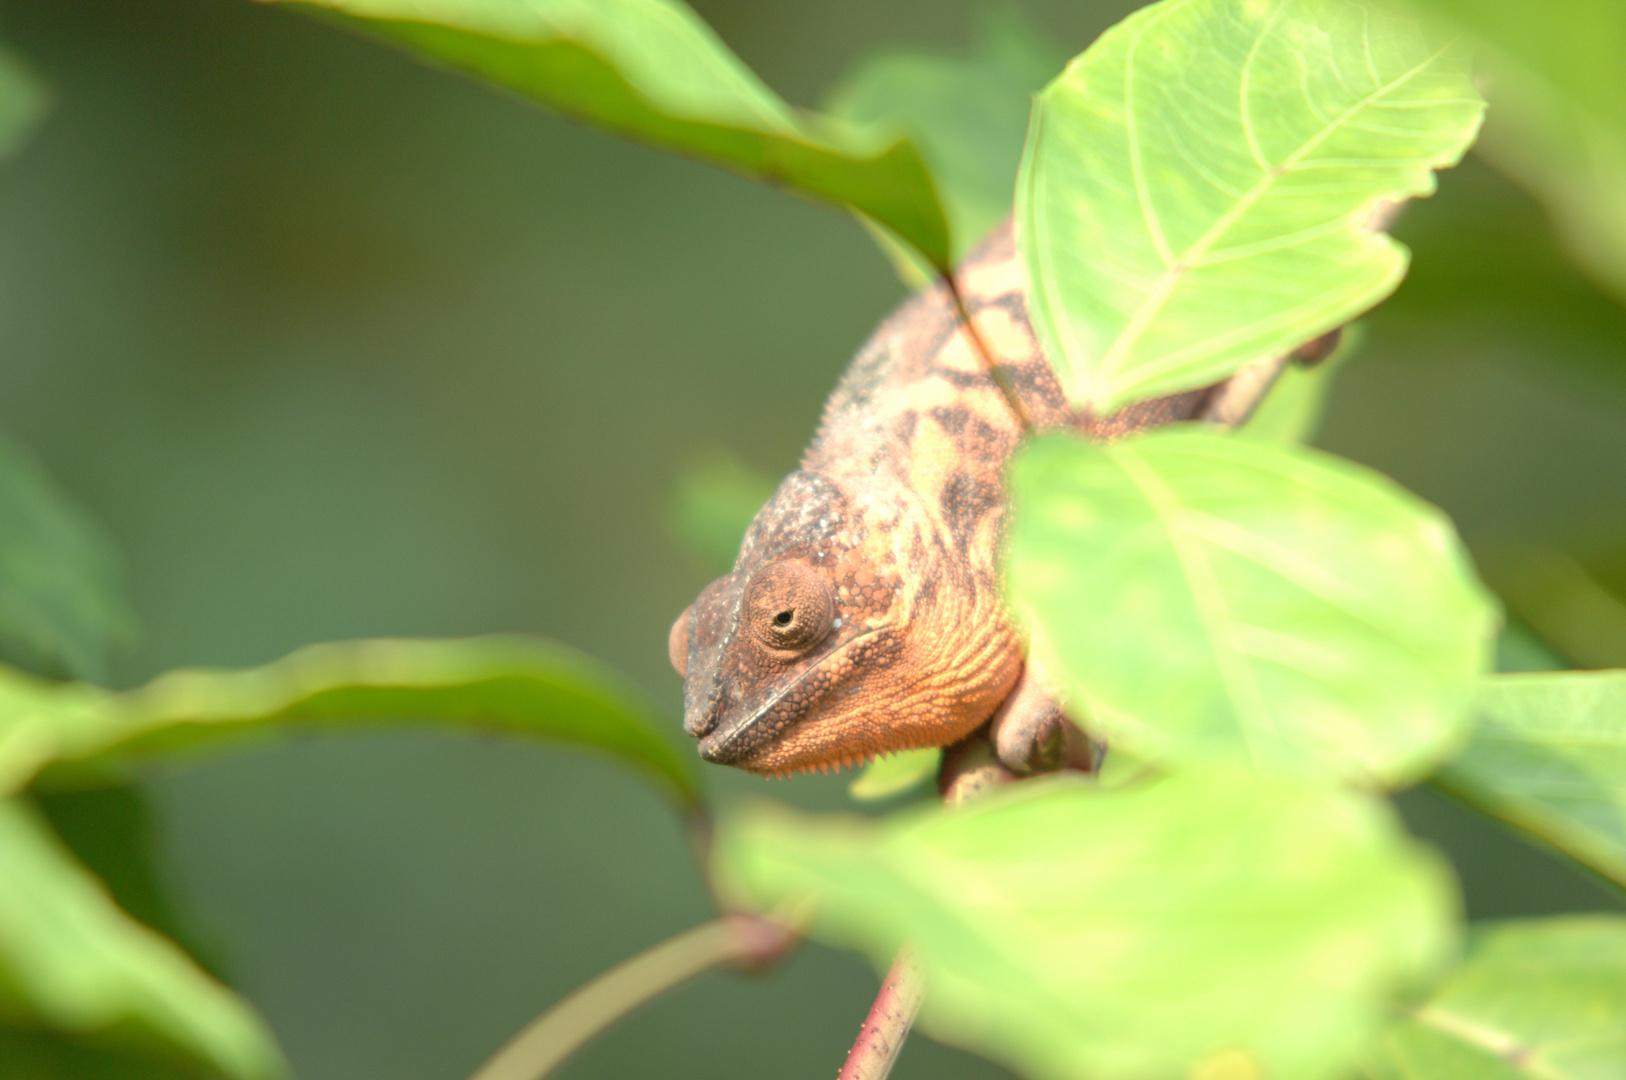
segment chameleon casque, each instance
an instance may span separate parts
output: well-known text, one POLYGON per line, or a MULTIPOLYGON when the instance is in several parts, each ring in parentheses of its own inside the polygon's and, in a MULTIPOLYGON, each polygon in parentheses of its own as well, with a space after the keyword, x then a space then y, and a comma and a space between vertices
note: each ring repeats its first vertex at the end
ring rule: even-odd
POLYGON ((955 743, 990 721, 999 758, 1012 769, 1027 771, 1065 725, 1041 674, 1025 662, 1023 645, 1002 604, 999 570, 1005 512, 1001 470, 1026 432, 988 366, 994 362, 1036 429, 1070 427, 1103 439, 1183 419, 1240 423, 1286 361, 1255 364, 1218 385, 1132 405, 1109 417, 1075 415, 1030 328, 1023 271, 1009 220, 970 254, 955 278, 987 357, 963 328, 954 299, 943 284, 915 295, 889 316, 858 353, 826 405, 818 432, 802 462, 755 517, 731 573, 711 583, 675 622, 668 642, 672 664, 685 680, 685 728, 706 760, 771 775, 859 764, 880 753, 955 743))

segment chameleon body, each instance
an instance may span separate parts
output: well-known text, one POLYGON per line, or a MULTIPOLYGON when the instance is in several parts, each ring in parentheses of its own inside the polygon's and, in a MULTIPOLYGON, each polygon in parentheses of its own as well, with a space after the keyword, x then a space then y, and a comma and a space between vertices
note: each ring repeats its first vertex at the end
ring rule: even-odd
MULTIPOLYGON (((685 726, 705 759, 773 775, 860 763, 880 753, 956 742, 991 720, 1010 734, 995 741, 1007 763, 1019 768, 1060 712, 1039 675, 1025 666, 1023 646, 1002 605, 999 567, 1006 508, 1001 472, 1025 431, 975 341, 965 332, 950 292, 941 284, 906 301, 861 348, 826 405, 820 427, 798 470, 787 477, 753 521, 732 572, 709 585, 675 623, 670 640, 671 661, 685 680, 685 726)), ((1008 222, 970 255, 955 280, 982 344, 1036 428, 1072 426, 1102 439, 1157 424, 1224 414, 1226 384, 1142 403, 1101 419, 1075 416, 1034 335, 1026 311, 1025 278, 1008 222)))

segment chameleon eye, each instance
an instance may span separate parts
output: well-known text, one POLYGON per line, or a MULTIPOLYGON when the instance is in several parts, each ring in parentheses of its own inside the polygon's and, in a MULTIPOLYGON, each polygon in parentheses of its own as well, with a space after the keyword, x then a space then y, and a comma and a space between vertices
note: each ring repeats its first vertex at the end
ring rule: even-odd
POLYGON ((830 632, 834 616, 834 602, 823 574, 804 563, 788 561, 768 564, 756 574, 747 592, 745 615, 754 637, 772 653, 783 659, 790 659, 821 642, 830 632))

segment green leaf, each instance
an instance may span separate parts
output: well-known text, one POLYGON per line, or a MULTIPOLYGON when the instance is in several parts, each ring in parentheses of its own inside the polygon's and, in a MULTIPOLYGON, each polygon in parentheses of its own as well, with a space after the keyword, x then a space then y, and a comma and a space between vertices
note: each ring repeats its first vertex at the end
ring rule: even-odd
POLYGON ((98 1040, 154 1044, 171 1054, 182 1055, 223 1076, 251 1080, 284 1076, 288 1073, 270 1033, 246 1003, 202 972, 171 942, 128 918, 110 901, 99 882, 77 865, 30 809, 15 800, 0 801, 0 967, 0 1007, 12 1017, 98 1040))
MULTIPOLYGON (((956 262, 1011 211, 1016 177, 1033 95, 1060 70, 1065 59, 1016 8, 1004 8, 980 12, 970 55, 962 57, 917 50, 894 50, 870 56, 825 98, 828 114, 861 126, 908 136, 918 146, 938 186, 950 226, 956 262)), ((911 277, 924 279, 917 266, 911 277)))
POLYGON ((1481 809, 1541 839, 1622 885, 1626 885, 1626 671, 1586 672, 1499 674, 1488 679, 1477 697, 1473 735, 1467 749, 1438 774, 1438 783, 1481 809))
POLYGON ((1251 437, 1262 441, 1284 445, 1305 444, 1312 442, 1320 430, 1333 380, 1344 365, 1360 348, 1363 328, 1357 322, 1346 329, 1338 346, 1330 356, 1308 367, 1298 363, 1289 363, 1254 414, 1246 420, 1243 430, 1251 437))
POLYGON ((1416 7, 1443 15, 1487 44, 1488 90, 1492 105, 1480 153, 1532 192, 1545 205, 1578 261, 1620 297, 1626 297, 1626 67, 1620 60, 1626 45, 1626 8, 1616 0, 1572 0, 1552 5, 1531 4, 1526 0, 1412 0, 1416 7))
POLYGON ((730 455, 719 453, 692 463, 680 472, 669 520, 672 533, 681 544, 717 575, 727 574, 737 558, 745 534, 756 514, 772 496, 776 486, 772 479, 750 468, 730 455))
POLYGON ((20 705, 0 700, 0 716, 12 729, 0 728, 0 765, 10 765, 16 744, 32 750, 35 767, 53 760, 63 763, 50 777, 58 783, 101 781, 140 760, 269 736, 288 729, 344 729, 425 720, 463 729, 562 740, 608 753, 641 769, 687 807, 700 798, 695 767, 653 728, 649 710, 612 671, 571 649, 546 641, 504 635, 456 640, 374 640, 309 646, 263 667, 234 672, 183 670, 170 672, 142 688, 122 694, 93 694, 93 688, 67 687, 51 698, 49 689, 26 684, 12 691, 20 705))
POLYGON ((341 15, 421 55, 482 78, 583 121, 657 147, 692 156, 745 175, 862 212, 913 245, 935 269, 950 267, 949 231, 930 176, 917 148, 906 140, 878 142, 794 110, 763 84, 688 7, 675 0, 311 0, 309 6, 341 15))
POLYGON ((939 774, 942 758, 942 749, 935 747, 903 751, 875 758, 849 785, 849 796, 858 801, 883 801, 916 789, 932 781, 939 774))
POLYGON ((1368 1071, 1382 1080, 1556 1080, 1560 1078, 1611 1078, 1626 1075, 1626 919, 1592 916, 1499 923, 1475 932, 1465 964, 1424 1003, 1385 1031, 1368 1071))
POLYGON ((35 463, 14 446, 0 438, 0 653, 17 663, 48 673, 103 678, 109 648, 133 636, 134 620, 126 599, 118 556, 97 525, 65 495, 35 463))
POLYGON ((1392 292, 1405 273, 1405 248, 1366 226, 1377 204, 1432 193, 1437 169, 1459 161, 1478 128, 1483 104, 1469 79, 1468 51, 1376 6, 1337 0, 1162 0, 1115 27, 1072 64, 1037 100, 1017 190, 1018 237, 1029 278, 1033 323, 1071 401, 1100 415, 1139 399, 1218 382, 1252 359, 1283 353, 1355 317, 1392 292))
POLYGON ((8 47, 0 44, 0 158, 16 151, 33 131, 49 108, 49 94, 19 56, 8 47))
POLYGON ((1014 513, 1007 581, 1015 611, 1070 692, 1075 717, 1094 733, 1156 763, 1204 763, 1215 757, 1245 758, 1255 765, 1395 784, 1421 776, 1459 745, 1476 679, 1487 669, 1496 619, 1492 602, 1476 580, 1445 516, 1365 468, 1308 449, 1287 449, 1187 427, 1098 446, 1064 435, 1043 436, 1018 456, 1009 473, 1014 513))
POLYGON ((811 818, 763 804, 725 822, 717 850, 717 878, 729 893, 759 907, 813 908, 809 934, 820 941, 860 949, 883 970, 901 943, 912 945, 928 983, 921 1023, 934 1038, 978 1051, 1039 1080, 1182 1078, 1205 1065, 1240 1062, 1247 1074, 1311 1080, 1340 1073, 1376 1027, 1385 996, 1431 971, 1452 945, 1455 901, 1447 870, 1407 837, 1386 805, 1353 793, 1220 770, 1104 793, 1082 778, 1056 777, 1009 785, 960 808, 894 816, 878 823, 835 817, 811 818))

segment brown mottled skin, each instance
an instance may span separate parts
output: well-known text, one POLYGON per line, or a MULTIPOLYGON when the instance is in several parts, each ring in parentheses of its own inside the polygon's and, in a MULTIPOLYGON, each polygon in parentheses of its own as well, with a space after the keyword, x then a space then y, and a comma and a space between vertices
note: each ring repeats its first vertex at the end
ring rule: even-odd
MULTIPOLYGON (((674 624, 670 646, 674 665, 685 678, 685 727, 707 760, 771 775, 858 763, 882 752, 954 743, 993 718, 1012 733, 996 740, 1001 756, 1020 769, 1060 710, 1032 672, 1024 672, 1024 649, 1001 604, 999 566, 1004 523, 1003 466, 1024 435, 1021 425, 959 320, 948 292, 941 284, 906 301, 861 349, 826 405, 820 428, 798 471, 787 477, 753 522, 732 572, 710 584, 674 624)), ((1209 416, 1224 385, 1149 401, 1097 420, 1075 417, 1031 330, 1024 297, 1025 279, 1007 223, 971 254, 956 277, 976 330, 1037 428, 1072 426, 1104 439, 1149 426, 1209 416)))

